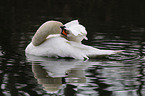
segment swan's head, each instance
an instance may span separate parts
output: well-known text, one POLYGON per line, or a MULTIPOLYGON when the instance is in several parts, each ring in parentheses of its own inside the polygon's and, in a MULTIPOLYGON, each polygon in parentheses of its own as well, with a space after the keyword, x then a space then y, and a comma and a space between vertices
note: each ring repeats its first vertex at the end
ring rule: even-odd
POLYGON ((84 26, 79 24, 78 21, 79 20, 75 20, 70 22, 69 22, 64 25, 59 28, 61 28, 61 32, 62 36, 63 36, 69 40, 72 41, 80 42, 84 39, 88 40, 87 39, 87 36, 86 38, 87 32, 84 26))
POLYGON ((60 26, 61 30, 61 35, 65 36, 66 38, 70 33, 67 29, 66 31, 66 27, 64 26, 60 26))

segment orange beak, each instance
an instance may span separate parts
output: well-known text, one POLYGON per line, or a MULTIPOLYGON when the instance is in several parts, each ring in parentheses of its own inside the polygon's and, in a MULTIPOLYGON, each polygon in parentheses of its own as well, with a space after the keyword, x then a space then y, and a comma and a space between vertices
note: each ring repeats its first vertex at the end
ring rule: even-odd
POLYGON ((62 28, 61 34, 65 36, 67 36, 67 32, 66 31, 65 26, 60 26, 61 30, 62 28))
POLYGON ((67 34, 64 29, 61 33, 63 35, 67 36, 67 34))

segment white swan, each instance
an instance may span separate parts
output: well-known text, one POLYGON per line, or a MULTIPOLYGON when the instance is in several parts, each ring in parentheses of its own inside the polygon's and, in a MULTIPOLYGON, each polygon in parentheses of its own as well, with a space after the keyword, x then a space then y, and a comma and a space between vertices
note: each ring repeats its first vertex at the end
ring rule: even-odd
POLYGON ((118 53, 120 51, 106 50, 102 50, 94 48, 93 47, 82 44, 81 42, 83 39, 87 39, 86 34, 87 36, 87 32, 85 28, 85 27, 79 24, 78 20, 74 20, 64 25, 60 22, 56 21, 48 21, 40 26, 40 27, 37 31, 32 39, 32 42, 26 47, 25 52, 28 54, 39 56, 57 57, 69 57, 77 59, 84 59, 93 58, 93 57, 109 55, 118 53))

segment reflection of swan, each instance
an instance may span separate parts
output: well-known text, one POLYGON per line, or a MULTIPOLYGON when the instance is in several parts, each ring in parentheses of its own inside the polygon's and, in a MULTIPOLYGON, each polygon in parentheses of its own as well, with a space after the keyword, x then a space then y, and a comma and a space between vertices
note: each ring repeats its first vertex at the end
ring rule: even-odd
MULTIPOLYGON (((76 69, 74 70, 78 69, 82 69, 82 68, 84 69, 89 67, 87 66, 90 66, 94 64, 94 62, 86 62, 77 60, 73 60, 72 58, 72 60, 58 59, 59 60, 52 58, 46 58, 40 57, 29 55, 27 55, 27 60, 32 61, 33 61, 33 64, 35 64, 35 60, 37 64, 38 62, 36 61, 40 61, 40 65, 43 66, 43 69, 48 70, 50 71, 47 71, 47 74, 52 77, 65 77, 66 75, 66 73, 70 72, 70 69, 76 69)), ((96 63, 95 64, 96 66, 96 63)))
POLYGON ((35 64, 35 62, 32 66, 32 68, 34 75, 40 85, 41 83, 44 89, 45 90, 50 92, 54 92, 60 89, 59 88, 61 85, 62 87, 62 78, 61 77, 53 78, 48 75, 46 70, 44 70, 42 66, 38 64, 35 64))
POLYGON ((69 57, 77 59, 88 59, 88 57, 92 57, 108 55, 114 54, 119 52, 118 51, 106 50, 101 50, 94 48, 90 46, 88 46, 81 44, 81 42, 84 38, 87 39, 86 36, 87 33, 84 26, 80 25, 77 20, 75 20, 73 21, 68 23, 63 26, 64 25, 60 22, 56 21, 49 21, 45 23, 41 26, 40 27, 37 31, 32 40, 32 41, 27 47, 25 51, 26 51, 26 53, 38 56, 58 57, 69 57))
POLYGON ((45 89, 48 93, 55 92, 56 92, 62 88, 59 87, 63 87, 63 83, 65 82, 71 84, 77 84, 77 85, 81 84, 86 83, 85 70, 85 69, 94 64, 93 62, 86 62, 75 60, 71 60, 58 59, 60 60, 54 59, 42 58, 34 56, 28 55, 27 56, 28 60, 32 61, 32 70, 36 79, 37 79, 38 83, 43 85, 44 91, 45 89), (62 81, 62 77, 67 77, 63 80, 62 81))
MULTIPOLYGON (((136 94, 137 86, 140 85, 138 80, 136 78, 140 76, 137 65, 134 64, 126 65, 126 63, 119 62, 115 61, 95 61, 93 62, 92 60, 84 62, 79 60, 75 60, 71 59, 71 60, 51 58, 43 58, 30 55, 27 56, 28 60, 32 61, 32 68, 34 75, 38 82, 38 83, 42 85, 45 91, 46 89, 47 93, 54 93, 58 92, 57 94, 58 96, 60 92, 60 90, 62 94, 67 87, 67 85, 75 85, 74 90, 77 91, 77 96, 81 94, 83 96, 85 96, 88 92, 88 96, 100 96, 96 93, 103 92, 108 92, 106 91, 112 92, 113 95, 118 96, 128 96, 128 94, 132 93, 136 94), (90 71, 85 71, 89 66, 90 71), (95 92, 94 89, 99 89, 95 92), (66 78, 61 78, 64 77, 66 78), (103 86, 105 85, 106 87, 103 86)), ((68 88, 69 91, 73 91, 72 90, 68 88)), ((130 95, 133 96, 135 95, 130 95)))

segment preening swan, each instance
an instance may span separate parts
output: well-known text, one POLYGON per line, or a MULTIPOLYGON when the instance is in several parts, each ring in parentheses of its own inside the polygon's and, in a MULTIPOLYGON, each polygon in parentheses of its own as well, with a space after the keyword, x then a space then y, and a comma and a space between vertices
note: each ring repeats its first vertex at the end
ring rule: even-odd
POLYGON ((83 44, 80 42, 84 39, 88 40, 87 39, 86 34, 87 36, 87 32, 84 26, 79 24, 78 20, 74 20, 70 22, 69 22, 64 25, 61 22, 57 21, 48 21, 41 25, 36 32, 32 39, 32 42, 26 47, 25 52, 28 54, 39 56, 57 57, 70 57, 76 59, 86 59, 93 58, 98 56, 102 56, 114 54, 118 53, 120 51, 106 50, 102 50, 89 46, 83 44))

